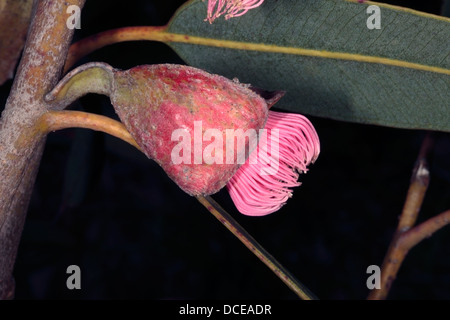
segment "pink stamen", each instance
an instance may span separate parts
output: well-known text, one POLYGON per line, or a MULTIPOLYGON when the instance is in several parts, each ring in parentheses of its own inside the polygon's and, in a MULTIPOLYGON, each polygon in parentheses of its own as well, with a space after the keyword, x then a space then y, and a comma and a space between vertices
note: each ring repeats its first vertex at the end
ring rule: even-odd
POLYGON ((308 119, 302 115, 269 111, 269 116, 265 128, 268 132, 266 141, 261 141, 253 152, 257 152, 257 164, 251 164, 248 159, 230 180, 227 185, 230 195, 238 210, 243 214, 253 216, 263 216, 279 210, 292 195, 292 188, 301 184, 298 180, 299 174, 307 172, 307 166, 316 160, 320 152, 320 143, 317 133, 308 119), (271 129, 279 129, 279 152, 278 159, 271 154, 269 146, 272 146, 271 129), (275 174, 261 175, 262 170, 274 161, 278 161, 278 170, 275 174))
POLYGON ((234 17, 238 17, 243 15, 249 10, 257 7, 261 5, 264 0, 209 0, 207 8, 207 17, 204 21, 209 21, 210 24, 216 19, 225 13, 225 19, 227 20, 234 17))

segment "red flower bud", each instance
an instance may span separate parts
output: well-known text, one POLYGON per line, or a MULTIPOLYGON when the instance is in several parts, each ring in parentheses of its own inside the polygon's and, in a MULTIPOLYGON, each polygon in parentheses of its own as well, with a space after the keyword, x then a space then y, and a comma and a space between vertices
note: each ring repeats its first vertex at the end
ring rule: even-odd
MULTIPOLYGON (((114 84, 110 95, 112 103, 120 118, 147 156, 159 163, 169 176, 173 180, 186 192, 191 195, 208 195, 216 192, 223 188, 242 163, 237 163, 238 154, 248 151, 248 140, 244 149, 238 149, 238 143, 229 144, 230 137, 226 135, 226 129, 241 129, 245 132, 249 129, 257 131, 264 127, 268 112, 266 101, 246 86, 217 75, 213 75, 196 68, 180 65, 140 65, 127 71, 115 71, 114 76, 114 84), (209 129, 218 130, 222 135, 221 147, 223 151, 221 162, 216 156, 213 164, 204 163, 205 150, 210 143, 204 135, 209 129), (180 155, 185 161, 175 164, 172 158, 174 151, 180 143, 191 145, 191 153, 186 159, 186 155, 180 155), (227 161, 226 155, 229 145, 233 145, 233 161, 227 161), (181 129, 190 134, 174 138, 173 133, 181 129), (180 141, 182 137, 188 141, 180 141)), ((188 148, 183 148, 180 152, 187 152, 188 148)))
POLYGON ((164 64, 139 66, 125 71, 117 70, 103 63, 90 63, 73 70, 46 96, 46 101, 52 101, 55 108, 60 108, 90 91, 109 95, 119 117, 144 153, 159 164, 173 181, 190 195, 207 195, 217 192, 226 185, 234 202, 241 213, 249 215, 264 215, 278 210, 292 194, 291 188, 300 185, 297 180, 300 172, 307 172, 307 166, 317 158, 320 151, 319 138, 311 123, 302 115, 271 112, 267 111, 284 93, 277 92, 272 94, 239 83, 189 66, 164 64))

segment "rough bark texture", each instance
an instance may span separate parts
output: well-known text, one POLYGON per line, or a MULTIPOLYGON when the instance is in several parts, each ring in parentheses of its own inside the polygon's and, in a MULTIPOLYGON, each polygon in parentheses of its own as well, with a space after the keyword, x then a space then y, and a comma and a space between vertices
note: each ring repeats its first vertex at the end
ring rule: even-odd
POLYGON ((44 102, 43 97, 57 82, 64 64, 73 31, 67 28, 66 21, 70 15, 66 13, 67 7, 71 5, 77 5, 81 8, 86 0, 34 0, 32 20, 22 59, 9 97, 0 121, 0 262, 0 298, 7 299, 14 297, 14 282, 12 278, 13 267, 31 193, 44 146, 45 138, 34 125, 39 117, 47 111, 48 105, 44 102))

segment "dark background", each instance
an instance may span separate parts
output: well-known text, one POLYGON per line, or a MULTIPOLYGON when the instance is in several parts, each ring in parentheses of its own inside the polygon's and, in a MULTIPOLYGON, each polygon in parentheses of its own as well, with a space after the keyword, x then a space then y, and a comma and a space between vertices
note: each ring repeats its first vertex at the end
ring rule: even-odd
MULTIPOLYGON (((165 174, 160 167, 124 142, 101 133, 79 129, 69 129, 49 134, 23 234, 15 269, 16 299, 120 299, 124 298, 165 299, 297 299, 294 294, 207 211, 198 202, 181 191, 165 174), (73 263, 81 267, 83 289, 71 291, 66 288, 66 268, 73 263)), ((253 218, 238 214, 225 189, 214 196, 259 242, 304 284, 321 299, 363 299, 368 295, 366 270, 369 265, 381 263, 401 212, 413 166, 424 135, 423 131, 404 130, 346 123, 310 117, 321 139, 321 155, 308 174, 301 176, 302 186, 296 189, 294 196, 280 211, 265 217, 253 218)), ((390 293, 389 299, 450 299, 450 228, 446 227, 415 247, 406 258, 390 293)), ((75 39, 116 27, 136 25, 164 25, 183 1, 125 1, 88 0, 82 15, 82 29, 76 32, 75 39)), ((82 61, 104 61, 118 68, 129 68, 139 64, 184 63, 166 45, 153 42, 133 42, 113 45, 95 52, 82 61)), ((419 218, 419 222, 450 208, 450 135, 435 132, 435 145, 431 157, 431 183, 419 218)), ((73 108, 116 117, 107 97, 90 95, 81 99, 73 108)), ((405 1, 387 2, 439 14, 441 1, 405 1)), ((0 88, 0 101, 3 106, 11 85, 11 81, 0 88)))

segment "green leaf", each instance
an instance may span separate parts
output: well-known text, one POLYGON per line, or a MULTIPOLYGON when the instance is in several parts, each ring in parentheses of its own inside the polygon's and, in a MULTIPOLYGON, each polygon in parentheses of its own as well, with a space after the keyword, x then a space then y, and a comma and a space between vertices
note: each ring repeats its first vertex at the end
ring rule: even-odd
POLYGON ((206 2, 195 0, 187 3, 174 15, 166 30, 168 35, 172 35, 168 44, 189 64, 231 78, 236 77, 242 82, 269 90, 286 90, 287 94, 275 107, 295 112, 339 120, 404 128, 450 131, 450 19, 389 5, 370 2, 360 3, 348 0, 266 0, 260 7, 250 10, 243 16, 226 20, 222 17, 210 24, 204 21, 206 14, 206 2), (371 15, 366 12, 369 5, 378 5, 381 11, 381 29, 370 30, 367 26, 367 20, 371 15))

